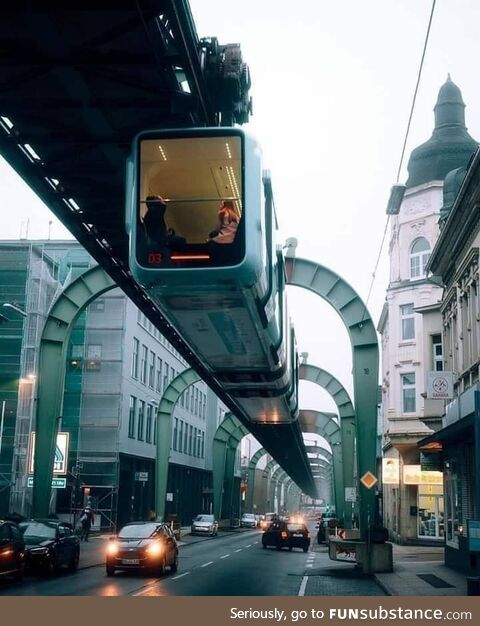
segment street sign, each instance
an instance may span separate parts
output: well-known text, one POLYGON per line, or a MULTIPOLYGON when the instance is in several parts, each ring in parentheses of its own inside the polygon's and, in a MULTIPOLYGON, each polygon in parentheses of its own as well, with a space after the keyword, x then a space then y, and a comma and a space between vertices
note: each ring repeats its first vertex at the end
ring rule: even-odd
POLYGON ((441 371, 443 372, 432 371, 427 372, 427 399, 453 399, 453 372, 441 371))
MULTIPOLYGON (((52 488, 58 489, 62 489, 66 487, 66 478, 58 477, 53 477, 52 480, 52 488)), ((27 479, 27 487, 33 487, 34 480, 33 476, 29 476, 27 479)))
POLYGON ((173 493, 171 492, 167 492, 166 495, 166 501, 171 502, 173 501, 173 493))
POLYGON ((148 472, 135 472, 135 480, 138 481, 144 482, 148 481, 148 472))
POLYGON ((372 473, 372 472, 368 471, 360 478, 361 483, 368 489, 370 489, 375 486, 378 481, 377 477, 372 473))
POLYGON ((345 502, 356 502, 357 500, 357 491, 355 487, 345 487, 345 502))

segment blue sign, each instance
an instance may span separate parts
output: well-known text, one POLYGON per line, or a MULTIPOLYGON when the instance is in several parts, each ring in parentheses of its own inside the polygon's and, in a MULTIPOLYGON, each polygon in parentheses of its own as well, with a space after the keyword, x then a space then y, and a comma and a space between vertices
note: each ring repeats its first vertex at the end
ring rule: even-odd
POLYGON ((480 552, 480 521, 472 520, 467 520, 468 536, 468 547, 470 552, 480 552))

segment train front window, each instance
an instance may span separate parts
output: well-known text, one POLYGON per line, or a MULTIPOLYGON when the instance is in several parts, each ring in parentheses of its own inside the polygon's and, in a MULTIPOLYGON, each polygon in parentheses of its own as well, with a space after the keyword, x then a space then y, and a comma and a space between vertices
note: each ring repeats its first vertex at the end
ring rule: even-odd
POLYGON ((243 215, 242 140, 238 135, 148 138, 141 139, 138 158, 140 163, 138 187, 137 258, 143 266, 153 268, 186 268, 236 265, 242 260, 245 252, 243 215))

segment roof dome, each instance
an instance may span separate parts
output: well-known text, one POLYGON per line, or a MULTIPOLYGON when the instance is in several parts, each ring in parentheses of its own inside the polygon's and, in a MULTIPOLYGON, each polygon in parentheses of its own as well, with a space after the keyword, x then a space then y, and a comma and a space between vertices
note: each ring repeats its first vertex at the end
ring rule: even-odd
POLYGON ((446 220, 458 194, 466 173, 467 169, 466 167, 459 167, 449 172, 445 178, 443 188, 443 205, 440 210, 439 222, 442 223, 446 220))
POLYGON ((434 108, 435 118, 435 127, 430 139, 412 151, 408 165, 409 176, 406 185, 408 189, 434 180, 443 180, 449 171, 465 165, 478 146, 477 142, 470 136, 465 125, 465 107, 460 89, 453 82, 448 74, 447 80, 439 91, 437 102, 434 108))

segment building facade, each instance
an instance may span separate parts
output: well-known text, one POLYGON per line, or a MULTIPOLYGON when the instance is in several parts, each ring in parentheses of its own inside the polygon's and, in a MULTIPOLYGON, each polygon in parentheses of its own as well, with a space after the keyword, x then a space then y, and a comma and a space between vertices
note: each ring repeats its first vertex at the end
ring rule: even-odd
POLYGON ((427 277, 427 263, 439 234, 438 222, 443 203, 443 180, 451 168, 465 166, 478 144, 468 135, 464 119, 464 105, 460 91, 450 78, 440 89, 435 107, 435 127, 431 138, 412 152, 408 166, 409 175, 403 200, 392 218, 390 245, 390 278, 384 306, 378 328, 382 336, 382 372, 383 442, 384 471, 382 491, 384 523, 394 541, 401 543, 420 543, 443 542, 445 533, 443 481, 438 472, 421 474, 421 460, 417 442, 440 428, 444 401, 426 399, 427 372, 444 370, 442 327, 439 304, 443 290, 438 280, 427 277))
MULTIPOLYGON (((99 297, 82 313, 73 330, 68 349, 62 417, 59 430, 69 434, 69 447, 65 487, 55 489, 51 507, 63 518, 71 519, 89 499, 97 512, 97 525, 112 528, 134 519, 146 519, 154 507, 154 487, 156 443, 156 410, 165 389, 174 378, 188 366, 182 357, 125 295, 117 288, 99 297)), ((0 406, 3 412, 0 455, 1 488, 0 515, 9 511, 29 515, 31 498, 29 454, 34 423, 36 372, 41 333, 51 301, 67 284, 95 263, 77 242, 0 242, 0 304, 14 304, 23 314, 6 306, 0 342, 0 358, 3 365, 0 376, 0 406)), ((212 511, 212 444, 216 429, 227 409, 201 380, 183 393, 174 409, 168 482, 167 512, 187 524, 196 513, 212 511)), ((239 471, 235 482, 240 489, 239 471)))

